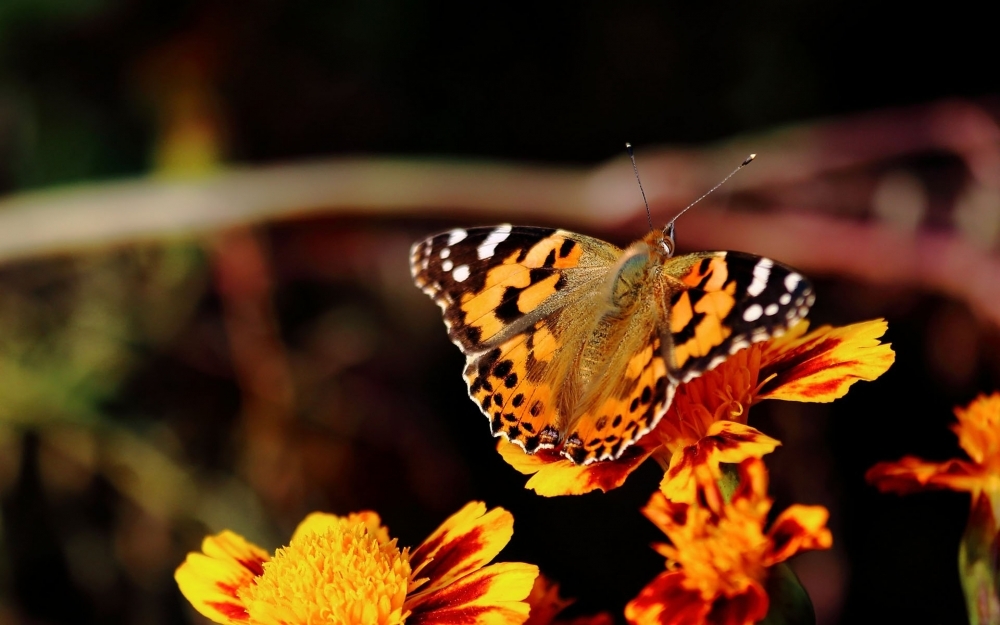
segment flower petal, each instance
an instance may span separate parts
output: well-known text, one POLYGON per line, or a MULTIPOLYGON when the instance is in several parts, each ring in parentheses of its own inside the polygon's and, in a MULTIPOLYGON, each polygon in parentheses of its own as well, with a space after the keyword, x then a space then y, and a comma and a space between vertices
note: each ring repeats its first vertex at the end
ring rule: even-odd
POLYGON ((982 467, 967 461, 954 459, 939 463, 928 462, 909 455, 896 462, 884 462, 876 464, 866 474, 866 479, 883 492, 893 492, 904 494, 921 490, 940 489, 974 492, 980 490, 989 478, 982 467))
POLYGON ((504 460, 520 473, 532 476, 526 484, 526 488, 532 489, 539 495, 548 497, 566 495, 584 494, 595 490, 608 491, 621 486, 629 475, 659 447, 659 443, 653 436, 646 436, 639 442, 626 449, 619 459, 595 462, 587 465, 578 465, 551 450, 542 450, 529 455, 515 444, 505 441, 498 443, 498 450, 504 460))
POLYGON ((292 536, 291 541, 299 540, 304 534, 313 533, 322 534, 329 530, 332 525, 346 523, 351 526, 361 523, 365 524, 369 534, 375 536, 381 545, 387 544, 390 540, 387 528, 381 525, 381 520, 377 513, 370 511, 362 511, 343 517, 327 513, 315 512, 310 514, 300 522, 292 536))
POLYGON ((572 599, 561 598, 559 594, 559 585, 546 577, 540 574, 536 579, 529 595, 526 600, 530 607, 530 616, 524 625, 550 625, 555 619, 556 615, 573 603, 572 599))
POLYGON ((625 617, 632 625, 702 625, 712 605, 703 599, 698 591, 686 588, 683 583, 685 575, 682 571, 671 571, 659 574, 651 583, 644 587, 638 596, 626 605, 625 617))
POLYGON ((693 445, 677 449, 672 456, 667 470, 660 484, 660 489, 669 500, 676 502, 693 502, 697 489, 696 473, 700 467, 706 467, 717 481, 721 475, 719 463, 739 463, 748 458, 760 458, 774 450, 781 443, 749 426, 731 421, 718 421, 709 426, 706 435, 693 445))
POLYGON ((427 586, 420 591, 422 595, 429 594, 482 567, 493 559, 508 543, 513 533, 513 516, 507 511, 500 507, 487 511, 484 502, 470 502, 447 520, 410 555, 410 562, 414 577, 428 578, 427 586))
POLYGON ((529 604, 524 600, 529 594, 538 573, 538 567, 529 564, 513 562, 504 562, 484 567, 460 579, 429 593, 421 593, 412 604, 408 602, 405 608, 413 610, 406 620, 407 625, 522 625, 529 616, 529 604))
POLYGON ((832 545, 832 533, 826 526, 829 514, 824 506, 807 506, 798 504, 789 507, 776 519, 768 533, 771 542, 768 552, 764 557, 764 565, 769 567, 783 561, 803 550, 829 549, 832 545))
POLYGON ((952 427, 959 439, 960 445, 977 464, 992 466, 1000 472, 1000 393, 994 393, 990 396, 980 395, 965 408, 959 407, 954 410, 958 423, 952 427))
POLYGON ((861 380, 875 380, 893 364, 895 355, 889 344, 880 343, 878 339, 886 332, 887 322, 879 319, 840 327, 824 326, 798 338, 793 332, 766 343, 761 358, 760 379, 764 381, 757 393, 757 399, 776 399, 807 402, 828 402, 843 396, 854 382, 861 380))
POLYGON ((191 552, 176 570, 174 576, 181 592, 197 611, 214 622, 228 625, 247 622, 249 617, 239 594, 240 590, 254 583, 255 576, 263 574, 263 563, 269 560, 267 552, 229 530, 206 538, 202 544, 202 553, 191 552))

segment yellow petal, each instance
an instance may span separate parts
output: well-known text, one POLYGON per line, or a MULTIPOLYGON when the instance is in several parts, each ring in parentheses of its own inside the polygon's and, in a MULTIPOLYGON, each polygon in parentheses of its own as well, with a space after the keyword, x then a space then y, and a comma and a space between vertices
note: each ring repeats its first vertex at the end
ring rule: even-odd
POLYGON ((240 591, 254 583, 255 577, 263 573, 263 563, 269 560, 267 552, 229 530, 212 536, 206 537, 202 545, 202 553, 189 553, 186 559, 175 571, 175 578, 181 592, 198 612, 215 622, 227 625, 245 623, 248 617, 243 601, 239 597, 240 591))
POLYGON ((421 595, 427 595, 479 569, 492 560, 508 543, 513 533, 513 516, 507 511, 500 507, 487 511, 483 502, 470 502, 447 520, 410 555, 410 563, 415 577, 428 579, 427 586, 421 589, 421 595))
POLYGON ((671 502, 693 502, 697 491, 697 482, 695 476, 699 468, 705 467, 717 481, 721 476, 720 463, 728 463, 737 464, 748 458, 760 458, 774 450, 781 443, 749 426, 731 421, 717 421, 709 426, 705 436, 696 443, 676 450, 671 458, 669 466, 660 484, 660 489, 671 502))
POLYGON ((768 533, 772 545, 764 558, 764 565, 769 567, 783 561, 804 550, 829 549, 832 545, 832 532, 825 526, 830 514, 824 506, 808 506, 796 504, 783 511, 775 521, 768 533))
POLYGON ((646 436, 638 443, 631 446, 616 460, 594 462, 588 465, 578 465, 556 453, 545 449, 529 455, 515 444, 502 440, 498 445, 498 450, 504 460, 520 473, 532 476, 526 484, 526 488, 533 490, 539 495, 547 497, 582 494, 597 490, 606 492, 622 485, 628 476, 660 446, 653 436, 646 436))
POLYGON ((305 534, 310 533, 322 534, 329 530, 332 525, 344 523, 351 526, 355 525, 360 522, 365 524, 369 534, 375 537, 383 545, 387 544, 390 540, 388 529, 381 525, 379 514, 371 511, 362 511, 342 517, 328 513, 316 512, 310 514, 300 522, 290 540, 295 541, 305 534))
POLYGON ((776 399, 807 402, 828 402, 843 396, 854 382, 861 380, 874 380, 885 372, 894 361, 894 353, 889 344, 880 343, 879 339, 887 330, 887 322, 879 319, 840 327, 823 326, 801 337, 791 333, 767 343, 761 358, 760 380, 764 380, 757 394, 757 399, 776 399))
POLYGON ((530 607, 525 600, 531 590, 539 569, 533 565, 515 562, 507 562, 487 566, 431 593, 422 593, 414 605, 407 603, 406 607, 413 610, 406 621, 407 625, 521 625, 528 619, 530 607))
POLYGON ((961 446, 977 464, 991 467, 996 473, 1000 474, 1000 393, 994 393, 989 396, 981 395, 965 408, 956 408, 954 412, 959 422, 952 427, 957 435, 961 446))

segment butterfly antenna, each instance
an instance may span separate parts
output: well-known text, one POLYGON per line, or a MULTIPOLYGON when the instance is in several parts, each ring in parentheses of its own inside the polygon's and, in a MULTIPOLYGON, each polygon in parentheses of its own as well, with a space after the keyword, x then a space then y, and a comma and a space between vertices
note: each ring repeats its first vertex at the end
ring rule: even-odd
POLYGON ((633 169, 645 204, 650 231, 653 231, 653 224, 651 218, 650 209, 640 180, 635 161, 633 147, 628 141, 625 145, 632 163, 633 169))
POLYGON ((664 230, 668 229, 672 230, 672 226, 676 220, 688 210, 719 188, 724 184, 739 171, 755 159, 756 153, 749 155, 745 160, 721 181, 700 197, 692 202, 671 219, 664 230))

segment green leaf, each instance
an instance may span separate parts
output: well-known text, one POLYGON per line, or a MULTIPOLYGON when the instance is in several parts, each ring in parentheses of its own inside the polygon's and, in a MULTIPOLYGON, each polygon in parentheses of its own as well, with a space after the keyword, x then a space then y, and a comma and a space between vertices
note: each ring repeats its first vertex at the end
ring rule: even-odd
POLYGON ((765 586, 770 602, 768 614, 759 624, 763 625, 815 625, 815 613, 810 599, 806 591, 791 568, 784 563, 780 563, 770 568, 768 577, 765 586))

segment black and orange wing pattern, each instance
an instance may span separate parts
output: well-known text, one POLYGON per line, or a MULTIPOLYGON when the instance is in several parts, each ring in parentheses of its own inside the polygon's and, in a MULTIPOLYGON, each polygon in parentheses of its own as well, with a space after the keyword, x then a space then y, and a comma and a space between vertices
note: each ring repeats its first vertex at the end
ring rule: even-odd
POLYGON ((669 307, 669 331, 671 348, 668 353, 667 364, 671 378, 678 382, 685 382, 715 367, 730 355, 752 344, 780 334, 806 316, 815 298, 810 282, 791 268, 770 259, 749 254, 729 251, 694 254, 669 259, 665 269, 685 286, 672 294, 669 307))

